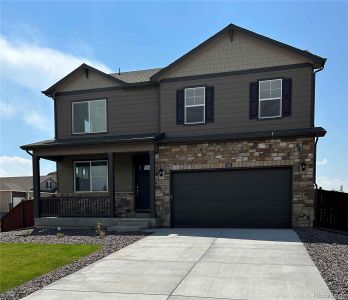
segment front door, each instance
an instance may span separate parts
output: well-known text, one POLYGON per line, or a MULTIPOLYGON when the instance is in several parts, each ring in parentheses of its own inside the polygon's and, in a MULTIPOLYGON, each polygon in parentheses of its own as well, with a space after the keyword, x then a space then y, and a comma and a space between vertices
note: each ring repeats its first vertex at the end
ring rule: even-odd
POLYGON ((149 210, 150 206, 150 196, 149 192, 150 176, 150 172, 149 155, 138 155, 133 157, 133 161, 135 173, 135 210, 141 211, 142 210, 149 210))

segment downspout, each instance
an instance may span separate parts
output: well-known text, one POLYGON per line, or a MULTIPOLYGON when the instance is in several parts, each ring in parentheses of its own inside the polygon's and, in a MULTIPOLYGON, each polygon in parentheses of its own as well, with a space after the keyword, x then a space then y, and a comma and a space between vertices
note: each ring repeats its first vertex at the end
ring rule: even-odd
POLYGON ((313 172, 313 176, 315 188, 317 191, 318 187, 318 186, 316 182, 316 163, 317 149, 317 145, 319 138, 319 136, 316 136, 314 146, 314 159, 313 172))
POLYGON ((31 156, 33 156, 33 155, 30 151, 26 149, 25 151, 31 156))
MULTIPOLYGON (((315 110, 315 90, 316 74, 324 69, 324 66, 320 67, 320 68, 313 72, 313 76, 312 93, 312 114, 311 127, 313 127, 315 126, 314 122, 315 110)), ((313 181, 316 189, 318 189, 318 187, 316 181, 316 163, 317 149, 317 145, 319 137, 317 136, 315 140, 314 147, 314 156, 313 175, 313 181)))
POLYGON ((313 79, 312 86, 312 114, 311 123, 311 127, 314 127, 315 113, 315 94, 316 78, 316 74, 324 69, 324 66, 321 67, 313 72, 313 76, 312 81, 313 79))
MULTIPOLYGON (((314 154, 313 161, 314 159, 313 170, 313 181, 315 189, 314 198, 314 216, 313 225, 315 228, 316 224, 316 210, 317 202, 318 186, 316 180, 316 173, 317 165, 316 167, 317 151, 317 144, 319 139, 319 135, 315 137, 314 148, 314 154)), ((324 65, 321 67, 313 72, 312 96, 312 114, 311 127, 314 127, 315 125, 315 92, 316 74, 324 69, 324 65)))
POLYGON ((315 137, 314 148, 314 155, 313 160, 314 158, 313 171, 313 181, 315 189, 314 192, 314 212, 313 227, 316 227, 317 221, 316 223, 317 215, 317 206, 318 190, 318 186, 316 182, 316 166, 317 148, 317 144, 319 139, 319 135, 315 137))

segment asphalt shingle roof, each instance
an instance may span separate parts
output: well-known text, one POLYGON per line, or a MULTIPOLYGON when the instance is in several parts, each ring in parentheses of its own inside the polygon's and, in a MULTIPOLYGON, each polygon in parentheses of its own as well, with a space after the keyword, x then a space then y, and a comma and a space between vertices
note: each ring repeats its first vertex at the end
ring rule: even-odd
POLYGON ((163 68, 156 68, 152 69, 148 69, 144 70, 132 71, 117 73, 108 74, 114 77, 127 83, 135 83, 146 82, 150 81, 150 77, 162 69, 163 68))
MULTIPOLYGON (((33 185, 33 180, 32 176, 20 176, 16 177, 0 177, 0 190, 13 191, 21 191, 25 192, 31 190, 33 185)), ((57 173, 54 172, 50 173, 45 176, 40 176, 40 182, 49 177, 56 181, 56 174, 57 173)))
POLYGON ((111 143, 122 143, 151 141, 163 138, 163 134, 153 133, 147 134, 124 135, 116 136, 110 136, 92 137, 78 138, 80 139, 72 138, 52 140, 47 140, 21 146, 21 149, 31 149, 39 147, 48 147, 76 145, 96 145, 106 143, 104 144, 111 143))

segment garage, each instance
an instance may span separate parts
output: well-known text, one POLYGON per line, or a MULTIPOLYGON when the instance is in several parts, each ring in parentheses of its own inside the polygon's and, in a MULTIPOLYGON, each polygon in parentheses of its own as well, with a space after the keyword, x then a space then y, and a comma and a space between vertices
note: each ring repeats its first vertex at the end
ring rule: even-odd
POLYGON ((176 227, 218 227, 273 228, 287 228, 291 227, 292 172, 290 168, 268 168, 217 170, 203 170, 172 172, 171 181, 171 226, 176 227))

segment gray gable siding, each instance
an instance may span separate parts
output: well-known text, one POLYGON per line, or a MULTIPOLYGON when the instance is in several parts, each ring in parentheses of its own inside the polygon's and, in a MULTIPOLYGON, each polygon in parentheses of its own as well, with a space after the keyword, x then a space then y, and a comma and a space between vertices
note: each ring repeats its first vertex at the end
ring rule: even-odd
POLYGON ((238 31, 233 32, 233 42, 228 31, 219 36, 213 41, 207 44, 196 52, 192 54, 176 65, 161 75, 160 79, 203 74, 208 74, 252 69, 304 63, 314 63, 310 59, 294 53, 290 51, 261 40, 238 31))
POLYGON ((108 78, 97 72, 92 70, 88 70, 88 77, 82 68, 75 73, 74 73, 65 81, 58 86, 55 90, 55 92, 63 92, 81 90, 92 89, 96 88, 111 87, 119 86, 121 85, 111 78, 108 78))
POLYGON ((302 128, 310 127, 311 114, 312 80, 312 67, 302 67, 304 68, 259 73, 191 80, 168 82, 164 82, 160 84, 161 114, 161 132, 165 132, 167 137, 205 135, 244 132, 263 131, 268 130, 302 128), (260 79, 268 79, 270 78, 292 78, 292 114, 290 117, 264 120, 249 120, 249 84, 260 79), (214 118, 214 122, 201 125, 176 125, 176 90, 194 86, 206 86, 214 86, 215 91, 214 118))
POLYGON ((107 98, 108 133, 98 134, 98 136, 105 135, 128 135, 153 133, 158 131, 158 98, 157 89, 153 87, 146 88, 118 89, 100 92, 95 92, 61 96, 57 96, 56 100, 57 118, 57 137, 61 139, 73 137, 77 139, 89 135, 72 135, 72 102, 77 101, 107 98))

